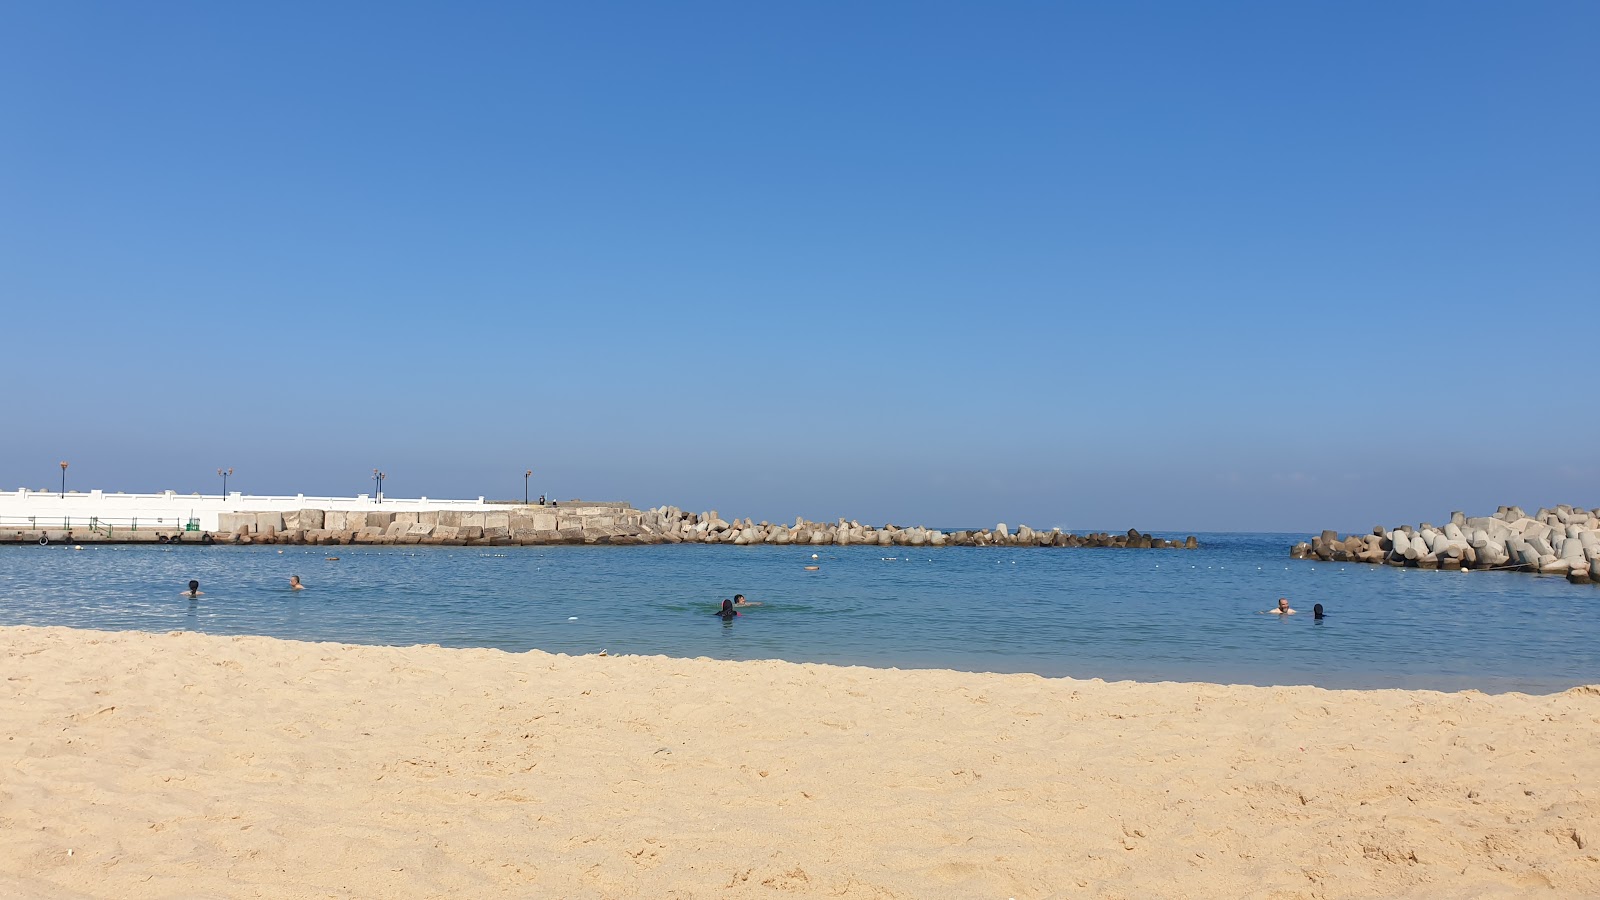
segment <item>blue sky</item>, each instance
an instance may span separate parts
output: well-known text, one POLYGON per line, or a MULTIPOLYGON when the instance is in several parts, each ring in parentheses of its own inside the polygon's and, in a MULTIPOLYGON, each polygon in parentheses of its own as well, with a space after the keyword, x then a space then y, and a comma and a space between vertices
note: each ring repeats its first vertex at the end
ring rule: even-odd
POLYGON ((12 4, 0 9, 0 331, 9 386, 0 396, 0 488, 54 485, 62 458, 81 489, 217 491, 217 466, 237 469, 229 486, 253 492, 357 493, 382 466, 390 495, 516 497, 531 466, 535 493, 720 509, 725 515, 1084 528, 1295 530, 1410 522, 1507 503, 1600 505, 1600 425, 1592 395, 1600 289, 1600 5, 1457 3, 576 4, 12 4))

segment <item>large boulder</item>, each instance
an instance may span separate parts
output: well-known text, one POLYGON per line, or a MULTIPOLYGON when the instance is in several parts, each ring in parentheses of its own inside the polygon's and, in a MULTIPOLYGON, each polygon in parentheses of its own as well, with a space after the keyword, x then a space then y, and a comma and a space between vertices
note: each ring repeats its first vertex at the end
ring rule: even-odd
POLYGON ((1540 560, 1539 570, 1542 574, 1555 575, 1567 575, 1573 567, 1571 560, 1551 556, 1547 556, 1540 560))
POLYGON ((1505 545, 1499 541, 1490 540, 1481 547, 1477 548, 1477 562, 1483 567, 1498 567, 1506 565, 1510 560, 1510 555, 1505 545))

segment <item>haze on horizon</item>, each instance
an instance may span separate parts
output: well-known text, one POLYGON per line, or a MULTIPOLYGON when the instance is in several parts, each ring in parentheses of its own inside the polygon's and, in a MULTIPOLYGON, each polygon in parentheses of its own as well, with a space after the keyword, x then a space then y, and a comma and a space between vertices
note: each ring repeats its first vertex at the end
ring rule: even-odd
POLYGON ((480 4, 468 9, 403 5, 13 4, 0 11, 0 293, 5 311, 0 489, 55 486, 65 459, 71 488, 218 492, 217 466, 236 469, 228 487, 255 493, 357 494, 381 466, 389 495, 520 497, 528 467, 533 494, 675 505, 761 519, 852 517, 872 522, 1164 530, 1356 530, 1517 504, 1600 503, 1593 333, 1600 302, 1599 6, 1589 3, 1260 4, 480 4))

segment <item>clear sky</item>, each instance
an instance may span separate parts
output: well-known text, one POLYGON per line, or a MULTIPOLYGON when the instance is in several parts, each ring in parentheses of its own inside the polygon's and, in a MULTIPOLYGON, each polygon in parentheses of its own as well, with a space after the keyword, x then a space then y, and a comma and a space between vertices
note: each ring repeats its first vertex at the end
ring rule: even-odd
POLYGON ((70 487, 217 492, 216 467, 234 467, 230 488, 263 493, 356 494, 381 466, 389 495, 520 497, 527 467, 534 493, 718 509, 726 516, 1090 528, 1294 530, 1412 522, 1509 503, 1600 505, 1600 410, 1595 401, 1600 253, 1600 3, 270 3, 6 3, 0 21, 0 488, 54 486, 67 459, 70 487))

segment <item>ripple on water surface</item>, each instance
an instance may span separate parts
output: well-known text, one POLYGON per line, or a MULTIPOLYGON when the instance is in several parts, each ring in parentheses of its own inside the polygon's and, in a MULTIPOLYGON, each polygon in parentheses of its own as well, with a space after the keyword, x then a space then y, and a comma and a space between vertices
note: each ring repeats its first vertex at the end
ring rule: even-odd
POLYGON ((925 548, 829 547, 729 547, 725 546, 444 548, 338 547, 336 562, 325 547, 0 546, 0 623, 157 631, 186 630, 372 644, 430 643, 572 653, 629 653, 1017 672, 1088 677, 1369 687, 1550 691, 1600 681, 1600 589, 1517 573, 1424 571, 1286 559, 1293 535, 1202 534, 1202 550, 925 548), (727 624, 711 613, 736 592, 762 603, 727 624), (1260 614, 1282 595, 1302 613, 1289 619, 1260 614), (192 601, 179 595, 189 578, 201 580, 204 596, 192 601), (300 574, 309 589, 289 591, 288 575, 300 574), (1318 601, 1330 611, 1320 624, 1309 613, 1318 601))

